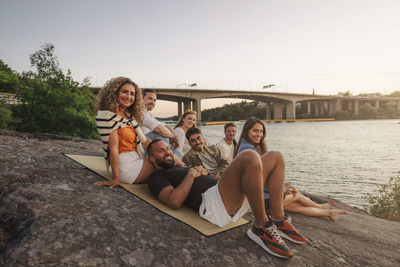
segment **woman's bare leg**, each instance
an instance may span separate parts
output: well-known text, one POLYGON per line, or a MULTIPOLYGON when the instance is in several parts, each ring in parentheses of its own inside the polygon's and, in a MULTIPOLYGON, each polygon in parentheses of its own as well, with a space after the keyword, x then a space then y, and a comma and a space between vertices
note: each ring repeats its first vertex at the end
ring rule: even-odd
POLYGON ((340 214, 347 213, 347 211, 345 210, 341 210, 337 209, 331 210, 312 207, 305 207, 300 204, 296 202, 288 204, 284 208, 285 210, 290 212, 294 212, 310 216, 319 217, 329 217, 331 221, 336 221, 336 220, 340 214))
POLYGON ((334 201, 333 200, 329 200, 327 203, 321 204, 316 203, 309 198, 303 195, 301 192, 297 191, 298 197, 298 202, 300 202, 302 206, 307 207, 313 207, 321 209, 330 209, 333 207, 334 203, 334 201))

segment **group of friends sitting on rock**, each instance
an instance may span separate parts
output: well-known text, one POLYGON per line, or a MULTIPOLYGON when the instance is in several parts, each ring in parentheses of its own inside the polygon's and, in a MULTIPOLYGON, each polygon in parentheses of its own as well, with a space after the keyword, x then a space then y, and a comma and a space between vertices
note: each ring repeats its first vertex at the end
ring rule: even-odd
POLYGON ((184 205, 199 213, 199 216, 222 228, 240 219, 250 208, 256 221, 247 232, 247 236, 272 255, 283 258, 291 257, 293 253, 281 237, 301 245, 308 241, 294 226, 284 211, 296 212, 312 216, 327 216, 333 221, 346 210, 333 209, 333 202, 318 204, 306 197, 285 181, 285 163, 282 154, 276 151, 268 151, 265 139, 266 129, 262 121, 253 117, 245 122, 238 142, 235 141, 236 125, 231 122, 224 126, 225 137, 215 145, 208 145, 196 123, 197 112, 189 110, 183 114, 174 128, 155 119, 151 112, 156 105, 157 95, 156 91, 149 89, 142 91, 130 78, 120 77, 109 80, 98 94, 96 123, 103 145, 107 167, 111 166, 113 176, 113 180, 97 182, 96 184, 112 188, 121 183, 148 183, 150 192, 160 201, 173 209, 177 209, 184 205))

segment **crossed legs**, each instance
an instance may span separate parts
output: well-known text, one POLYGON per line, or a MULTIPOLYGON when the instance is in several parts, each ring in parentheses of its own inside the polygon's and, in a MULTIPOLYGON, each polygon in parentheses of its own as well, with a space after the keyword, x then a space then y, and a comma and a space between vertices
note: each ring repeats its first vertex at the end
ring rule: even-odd
POLYGON ((310 199, 305 196, 298 191, 294 194, 288 194, 283 202, 284 208, 287 211, 299 213, 310 216, 323 217, 329 217, 331 221, 336 221, 339 215, 346 213, 348 212, 344 209, 332 209, 334 204, 332 200, 324 204, 319 204, 314 202, 310 199))

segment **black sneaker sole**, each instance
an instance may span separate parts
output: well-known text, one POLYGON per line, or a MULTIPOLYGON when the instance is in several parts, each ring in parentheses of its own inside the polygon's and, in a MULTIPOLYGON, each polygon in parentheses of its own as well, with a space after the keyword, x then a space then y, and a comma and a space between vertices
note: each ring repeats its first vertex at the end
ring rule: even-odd
POLYGON ((259 237, 255 234, 254 233, 251 229, 248 229, 247 233, 248 237, 260 246, 269 253, 274 256, 281 258, 288 258, 293 256, 287 256, 279 254, 269 249, 259 237))

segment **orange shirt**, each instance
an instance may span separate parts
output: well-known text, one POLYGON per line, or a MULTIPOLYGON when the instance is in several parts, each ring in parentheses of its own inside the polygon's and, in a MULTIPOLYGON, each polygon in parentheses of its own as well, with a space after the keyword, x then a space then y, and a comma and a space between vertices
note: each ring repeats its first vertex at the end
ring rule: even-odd
POLYGON ((132 151, 136 151, 136 132, 132 126, 122 128, 118 129, 118 135, 119 153, 120 153, 132 151))

